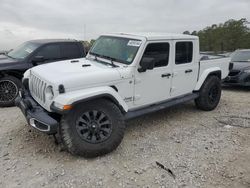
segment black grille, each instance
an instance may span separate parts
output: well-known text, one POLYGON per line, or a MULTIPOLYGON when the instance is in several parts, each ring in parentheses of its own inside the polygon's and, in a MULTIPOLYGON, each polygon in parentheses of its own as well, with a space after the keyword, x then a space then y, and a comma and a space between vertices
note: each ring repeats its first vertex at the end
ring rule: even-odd
POLYGON ((250 82, 250 76, 248 76, 245 80, 245 82, 250 82))
POLYGON ((234 70, 231 70, 233 71, 230 71, 229 76, 236 76, 241 72, 237 70, 238 71, 234 70))

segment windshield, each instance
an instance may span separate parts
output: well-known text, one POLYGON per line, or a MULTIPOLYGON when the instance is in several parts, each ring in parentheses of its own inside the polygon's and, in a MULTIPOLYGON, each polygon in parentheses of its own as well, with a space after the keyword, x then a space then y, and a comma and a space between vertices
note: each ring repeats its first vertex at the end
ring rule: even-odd
POLYGON ((105 58, 126 64, 131 64, 133 61, 141 44, 141 41, 139 40, 115 37, 107 36, 102 36, 100 37, 99 37, 90 51, 90 54, 105 58))
POLYGON ((235 62, 250 62, 250 51, 237 51, 233 53, 232 56, 232 61, 235 62))
POLYGON ((28 42, 24 43, 15 49, 9 52, 7 55, 12 58, 17 59, 24 59, 28 56, 35 50, 39 47, 39 44, 31 43, 32 42, 28 42))

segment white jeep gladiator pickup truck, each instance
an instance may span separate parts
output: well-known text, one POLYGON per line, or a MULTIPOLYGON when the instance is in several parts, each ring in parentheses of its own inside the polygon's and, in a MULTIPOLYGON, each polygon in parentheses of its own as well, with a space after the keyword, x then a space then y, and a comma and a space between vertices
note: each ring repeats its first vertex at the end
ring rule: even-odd
POLYGON ((225 58, 200 61, 199 42, 198 37, 187 35, 165 34, 129 34, 119 33, 99 36, 86 58, 62 61, 36 67, 25 72, 23 82, 25 89, 19 92, 19 96, 16 100, 16 104, 22 111, 30 125, 42 132, 49 134, 59 134, 65 146, 70 153, 87 157, 94 157, 108 153, 116 149, 123 139, 125 128, 125 120, 161 110, 174 105, 193 100, 198 108, 207 111, 215 109, 221 98, 221 80, 228 76, 230 59, 225 58))

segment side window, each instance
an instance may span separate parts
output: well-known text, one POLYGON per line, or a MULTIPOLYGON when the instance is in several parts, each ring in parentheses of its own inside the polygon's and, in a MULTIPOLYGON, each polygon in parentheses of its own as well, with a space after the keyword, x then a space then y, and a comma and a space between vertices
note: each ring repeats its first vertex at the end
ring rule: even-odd
POLYGON ((144 53, 143 57, 153 58, 155 61, 155 67, 160 67, 167 66, 169 61, 169 51, 170 47, 169 43, 150 43, 152 44, 148 44, 144 53))
POLYGON ((177 42, 176 45, 176 51, 175 62, 176 64, 180 64, 191 63, 193 59, 193 43, 191 42, 177 42))
POLYGON ((50 61, 51 60, 56 60, 61 59, 60 54, 60 46, 56 44, 52 44, 41 48, 36 55, 37 56, 41 56, 46 60, 50 61))
POLYGON ((61 46, 62 58, 66 59, 70 59, 79 58, 81 57, 81 53, 79 48, 77 44, 71 43, 73 44, 68 43, 70 44, 62 44, 61 46))

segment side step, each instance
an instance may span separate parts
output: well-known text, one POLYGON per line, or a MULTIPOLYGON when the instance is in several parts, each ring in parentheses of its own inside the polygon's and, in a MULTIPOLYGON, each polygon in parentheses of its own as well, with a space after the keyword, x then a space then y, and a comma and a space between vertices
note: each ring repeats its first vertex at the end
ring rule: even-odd
POLYGON ((133 119, 134 118, 147 114, 151 113, 164 109, 183 103, 193 100, 199 97, 199 94, 197 93, 194 93, 186 95, 183 96, 168 100, 158 104, 151 105, 147 107, 141 109, 130 111, 127 112, 125 116, 125 120, 133 119))

